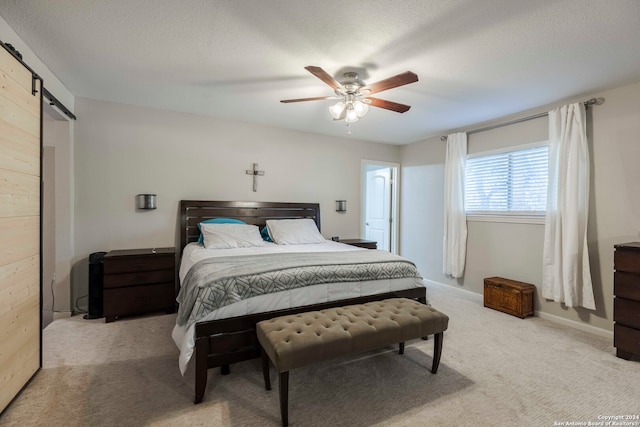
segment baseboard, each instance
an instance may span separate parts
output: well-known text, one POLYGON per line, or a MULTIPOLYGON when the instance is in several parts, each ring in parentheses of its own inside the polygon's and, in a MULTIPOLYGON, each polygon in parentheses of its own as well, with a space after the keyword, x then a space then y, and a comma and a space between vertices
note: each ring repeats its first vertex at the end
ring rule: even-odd
MULTIPOLYGON (((457 287, 449 285, 444 283, 431 280, 427 279, 422 279, 427 285, 433 285, 448 288, 446 289, 451 289, 458 292, 466 294, 467 296, 477 300, 483 303, 483 295, 481 294, 457 287)), ((427 300, 428 298, 428 290, 427 292, 427 300)))
POLYGON ((55 311, 57 312, 53 312, 53 320, 54 320, 71 317, 71 311, 55 311))
MULTIPOLYGON (((543 319, 575 329, 613 340, 613 332, 611 331, 596 327, 583 322, 576 321, 543 312, 537 311, 536 310, 535 315, 543 319)), ((427 286, 432 285, 444 287, 459 292, 464 293, 465 295, 482 303, 483 301, 483 295, 478 293, 463 289, 440 282, 424 279, 427 286)), ((428 290, 427 292, 427 300, 428 298, 428 290)))
POLYGON ((542 312, 536 312, 536 316, 550 321, 580 330, 584 332, 590 333, 613 340, 613 331, 605 330, 585 323, 567 319, 554 315, 542 312))

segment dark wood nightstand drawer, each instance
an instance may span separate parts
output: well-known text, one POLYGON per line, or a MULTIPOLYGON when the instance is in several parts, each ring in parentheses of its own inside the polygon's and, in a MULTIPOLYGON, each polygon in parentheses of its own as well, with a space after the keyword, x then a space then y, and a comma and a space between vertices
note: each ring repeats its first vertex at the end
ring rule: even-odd
POLYGON ((141 271, 129 273, 115 274, 111 274, 103 276, 103 285, 105 289, 110 288, 133 286, 174 281, 175 277, 175 269, 164 269, 166 270, 145 271, 141 271))
POLYGON ((640 301, 640 274, 616 271, 614 274, 614 294, 616 297, 620 297, 631 300, 640 301))
POLYGON ((614 269, 617 271, 623 271, 627 272, 640 273, 640 248, 632 246, 626 247, 620 247, 623 245, 617 245, 614 254, 614 269))
POLYGON ((115 255, 111 252, 104 257, 104 274, 110 274, 123 273, 175 268, 175 254, 154 254, 133 256, 131 255, 125 255, 121 256, 115 255))
POLYGON ((640 329, 640 302, 620 298, 616 296, 614 300, 614 319, 616 324, 620 324, 634 328, 640 329))
POLYGON ((173 312, 175 306, 174 299, 175 290, 173 282, 168 283, 121 288, 105 289, 104 294, 105 301, 110 301, 110 304, 105 304, 104 313, 107 322, 113 321, 117 317, 121 316, 139 314, 156 311, 164 310, 168 312, 173 312))
MULTIPOLYGON (((636 355, 640 354, 640 330, 627 327, 616 323, 614 326, 614 346, 620 351, 636 354, 636 355)), ((628 357, 624 357, 622 358, 628 359, 628 357)))

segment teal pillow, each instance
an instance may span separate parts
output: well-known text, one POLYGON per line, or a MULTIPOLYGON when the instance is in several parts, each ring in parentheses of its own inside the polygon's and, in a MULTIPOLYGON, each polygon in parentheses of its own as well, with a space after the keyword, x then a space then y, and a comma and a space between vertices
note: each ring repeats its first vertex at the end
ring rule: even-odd
MULTIPOLYGON (((201 225, 199 225, 203 223, 224 224, 246 224, 246 223, 240 220, 231 218, 211 218, 213 219, 206 220, 201 222, 197 224, 199 230, 201 230, 201 225)), ((201 232, 198 239, 198 244, 203 244, 203 236, 201 232)))
POLYGON ((268 230, 267 226, 263 227, 261 231, 261 235, 263 240, 269 242, 273 242, 273 241, 270 236, 268 230))

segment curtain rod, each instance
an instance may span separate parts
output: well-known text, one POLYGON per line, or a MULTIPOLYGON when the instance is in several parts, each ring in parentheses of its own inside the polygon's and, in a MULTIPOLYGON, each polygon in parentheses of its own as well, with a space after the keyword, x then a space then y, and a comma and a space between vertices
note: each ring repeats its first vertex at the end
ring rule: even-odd
MULTIPOLYGON (((488 126, 483 128, 477 129, 467 132, 468 135, 482 132, 506 126, 523 122, 547 116, 549 113, 541 113, 517 119, 499 124, 488 126)), ((593 105, 602 105, 605 101, 605 99, 601 97, 597 98, 592 98, 588 100, 583 102, 586 108, 593 105)), ((448 136, 443 136, 439 139, 442 141, 446 141, 448 136)))

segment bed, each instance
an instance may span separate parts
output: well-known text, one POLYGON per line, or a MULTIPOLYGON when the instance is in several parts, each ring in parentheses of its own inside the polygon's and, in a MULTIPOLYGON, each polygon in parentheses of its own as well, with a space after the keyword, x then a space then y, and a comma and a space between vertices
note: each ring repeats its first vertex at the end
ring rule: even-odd
MULTIPOLYGON (((260 352, 255 330, 256 323, 262 320, 283 315, 397 297, 412 298, 426 304, 426 290, 420 276, 412 279, 367 280, 344 283, 319 284, 288 290, 277 290, 273 294, 256 296, 220 308, 209 307, 205 315, 194 315, 193 299, 179 293, 180 308, 177 322, 172 335, 181 352, 179 364, 183 375, 188 363, 195 363, 195 403, 201 403, 206 389, 208 369, 220 366, 222 374, 229 374, 231 364, 259 357, 260 352), (263 303, 261 299, 276 298, 263 303)), ((210 268, 221 260, 231 264, 233 260, 241 260, 233 250, 205 250, 198 242, 201 233, 198 224, 216 219, 236 219, 263 229, 268 220, 312 220, 320 231, 320 208, 318 203, 297 203, 230 201, 206 201, 182 200, 180 204, 177 261, 179 265, 181 287, 195 276, 193 270, 202 264, 210 264, 210 268), (208 252, 220 257, 215 260, 208 260, 208 252)), ((329 252, 339 252, 341 258, 360 259, 365 256, 371 256, 384 251, 372 251, 326 240, 316 245, 302 245, 298 250, 296 244, 286 247, 272 243, 265 244, 265 250, 275 254, 260 254, 264 258, 283 256, 274 253, 287 253, 286 259, 314 256, 320 259, 333 256, 329 252), (291 254, 300 251, 300 255, 291 254)), ((191 294, 195 295, 203 289, 197 287, 191 294)), ((245 252, 254 253, 254 248, 246 248, 245 252)), ((381 257, 393 255, 388 254, 377 254, 381 257)))

